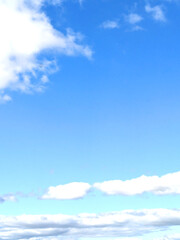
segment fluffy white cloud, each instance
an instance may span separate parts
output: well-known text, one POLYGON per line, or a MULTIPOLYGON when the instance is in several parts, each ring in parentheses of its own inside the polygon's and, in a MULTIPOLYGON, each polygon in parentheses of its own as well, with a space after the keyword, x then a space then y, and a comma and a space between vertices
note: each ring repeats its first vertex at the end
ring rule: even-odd
MULTIPOLYGON (((0 92, 1 94, 0 101, 6 101, 10 100, 10 97, 3 93, 5 89, 18 90, 26 92, 34 90, 41 91, 43 87, 44 82, 39 80, 41 75, 46 75, 51 62, 47 65, 48 60, 40 60, 39 54, 48 50, 56 50, 59 54, 72 55, 81 54, 90 58, 92 53, 89 47, 81 45, 80 42, 82 39, 81 35, 68 31, 66 35, 54 29, 46 15, 41 11, 41 7, 44 2, 43 0, 28 0, 30 1, 22 0, 0 0, 0 55, 0 92)), ((47 1, 52 3, 52 1, 47 1)))
POLYGON ((108 20, 104 22, 101 24, 101 26, 102 28, 109 29, 119 28, 119 25, 117 21, 112 21, 108 20))
POLYGON ((154 232, 161 232, 169 229, 172 227, 180 225, 180 210, 155 209, 143 210, 127 210, 118 212, 99 214, 80 214, 76 216, 64 215, 25 215, 13 217, 4 216, 0 216, 0 224, 1 228, 0 235, 0 239, 4 240, 25 239, 36 239, 40 240, 49 239, 53 240, 60 239, 66 239, 66 240, 82 238, 96 238, 100 237, 119 238, 119 236, 126 238, 127 237, 133 237, 144 236, 149 233, 154 232))
POLYGON ((138 23, 144 19, 139 15, 134 13, 132 13, 126 16, 126 18, 127 22, 131 24, 135 24, 138 23))
POLYGON ((158 195, 176 194, 180 194, 180 172, 175 172, 177 173, 170 173, 165 175, 161 177, 155 176, 143 176, 133 179, 124 181, 120 180, 105 181, 105 182, 100 183, 96 183, 95 182, 94 187, 105 193, 109 195, 119 195, 117 194, 126 195, 133 195, 142 194, 146 192, 152 193, 158 195))
POLYGON ((152 14, 152 16, 155 20, 160 21, 166 21, 166 20, 162 7, 158 5, 153 7, 149 6, 151 5, 146 5, 145 8, 146 12, 152 14))
POLYGON ((73 182, 68 184, 62 185, 61 185, 53 187, 54 186, 49 187, 47 191, 42 197, 42 199, 57 199, 61 200, 70 199, 78 199, 83 197, 88 193, 92 186, 87 183, 79 182, 73 182))

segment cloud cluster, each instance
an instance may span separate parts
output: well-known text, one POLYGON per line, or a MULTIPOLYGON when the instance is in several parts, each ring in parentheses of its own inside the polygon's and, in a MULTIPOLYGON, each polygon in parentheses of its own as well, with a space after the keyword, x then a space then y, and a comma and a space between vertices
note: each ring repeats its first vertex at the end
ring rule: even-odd
POLYGON ((33 90, 40 91, 43 89, 44 82, 42 80, 42 76, 47 74, 51 62, 39 57, 41 53, 45 53, 48 55, 48 50, 56 50, 59 54, 72 55, 80 54, 90 58, 92 53, 88 46, 81 45, 80 42, 82 37, 78 34, 68 31, 66 35, 56 30, 51 24, 47 16, 41 11, 41 7, 44 2, 43 0, 37 0, 39 1, 31 0, 28 1, 24 0, 0 0, 0 54, 0 102, 9 101, 10 97, 6 94, 4 94, 4 89, 19 90, 24 92, 28 92, 33 90))
MULTIPOLYGON (((74 182, 62 185, 54 186, 50 186, 46 191, 40 198, 41 199, 71 200, 75 199, 79 199, 85 197, 88 193, 94 189, 96 189, 108 195, 128 195, 126 196, 140 195, 146 193, 150 193, 156 195, 161 195, 180 194, 180 170, 179 172, 171 173, 161 176, 162 177, 156 176, 145 176, 143 175, 137 178, 132 179, 123 181, 124 180, 113 180, 97 183, 90 185, 89 183, 81 182, 74 182)), ((16 195, 9 194, 0 196, 0 202, 9 201, 15 201, 16 195)), ((19 195, 22 197, 24 194, 19 195)))
POLYGON ((13 217, 0 216, 0 224, 1 228, 0 235, 0 239, 4 240, 25 239, 38 239, 38 240, 51 238, 49 239, 59 239, 55 237, 65 237, 62 239, 69 239, 69 237, 76 239, 82 237, 90 238, 101 237, 133 237, 142 236, 153 231, 162 231, 171 227, 180 225, 180 210, 156 209, 142 210, 127 210, 119 212, 106 213, 102 214, 80 214, 76 216, 66 215, 25 215, 13 217))
POLYGON ((74 183, 64 184, 66 185, 61 185, 54 187, 49 187, 47 191, 42 197, 42 199, 56 199, 60 200, 71 199, 78 199, 83 197, 90 191, 91 187, 91 185, 87 183, 79 182, 72 182, 74 183))
MULTIPOLYGON (((152 15, 151 16, 155 21, 164 22, 166 21, 165 12, 164 14, 163 6, 159 5, 151 6, 150 4, 146 4, 145 7, 145 11, 146 15, 148 14, 152 15)), ((142 27, 138 25, 143 19, 144 21, 145 17, 142 17, 140 14, 132 12, 126 15, 125 16, 125 22, 131 25, 131 29, 132 31, 136 31, 143 30, 143 27, 142 27)), ((119 24, 118 21, 114 21, 106 20, 108 21, 104 21, 101 25, 102 28, 109 29, 119 28, 119 24)))
POLYGON ((49 187, 46 192, 41 198, 44 199, 56 199, 60 200, 71 199, 75 199, 82 198, 87 195, 90 190, 96 189, 108 195, 125 195, 129 196, 138 195, 146 193, 150 193, 156 195, 161 195, 180 194, 180 170, 179 172, 171 173, 161 176, 162 177, 156 176, 145 176, 143 175, 137 178, 132 179, 123 181, 124 180, 113 180, 97 183, 91 185, 87 183, 79 182, 75 182, 63 185, 49 187))

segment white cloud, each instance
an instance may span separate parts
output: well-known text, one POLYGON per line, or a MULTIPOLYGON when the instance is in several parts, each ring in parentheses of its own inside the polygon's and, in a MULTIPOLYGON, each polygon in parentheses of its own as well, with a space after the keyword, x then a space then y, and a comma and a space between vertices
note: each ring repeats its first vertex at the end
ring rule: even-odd
POLYGON ((130 14, 126 16, 126 21, 131 24, 135 24, 141 22, 143 19, 140 15, 133 13, 130 14))
POLYGON ((163 231, 170 230, 172 227, 180 225, 180 210, 156 209, 145 209, 143 210, 127 210, 119 212, 106 213, 102 214, 80 214, 75 216, 69 215, 25 215, 13 217, 4 216, 0 216, 0 224, 1 228, 0 235, 0 239, 4 240, 25 239, 40 240, 49 239, 53 240, 60 239, 66 240, 83 238, 89 238, 89 239, 101 237, 118 238, 121 236, 121 238, 132 237, 132 239, 141 236, 145 237, 150 233, 155 232, 163 234, 163 231))
POLYGON ((0 91, 1 99, 8 100, 7 95, 3 95, 3 91, 6 89, 15 90, 20 90, 26 92, 34 90, 38 91, 42 90, 43 81, 37 81, 42 78, 39 76, 48 74, 46 67, 47 60, 40 60, 39 55, 41 53, 48 53, 47 50, 56 50, 59 54, 72 55, 80 54, 90 58, 92 53, 88 46, 81 45, 80 42, 82 39, 81 35, 68 31, 66 35, 54 29, 46 15, 41 10, 41 6, 44 1, 42 0, 34 1, 36 0, 0 0, 0 53, 0 91))
POLYGON ((119 25, 117 21, 112 21, 108 20, 104 22, 101 24, 101 26, 102 28, 109 29, 119 28, 119 25))
POLYGON ((166 20, 162 7, 158 5, 153 7, 149 6, 151 5, 146 5, 145 8, 146 12, 152 14, 152 17, 157 21, 164 21, 162 22, 166 21, 166 20))
POLYGON ((70 199, 78 199, 84 197, 89 191, 91 187, 92 186, 87 183, 79 182, 73 182, 68 184, 62 185, 61 185, 54 187, 53 186, 49 187, 47 191, 42 197, 42 199, 57 199, 61 200, 70 199))
POLYGON ((133 195, 142 194, 146 192, 155 194, 156 195, 178 194, 180 194, 180 172, 175 172, 177 173, 170 173, 165 175, 161 177, 155 176, 143 176, 133 179, 124 181, 120 180, 105 181, 105 182, 100 183, 96 183, 95 182, 94 187, 105 193, 109 195, 133 195))

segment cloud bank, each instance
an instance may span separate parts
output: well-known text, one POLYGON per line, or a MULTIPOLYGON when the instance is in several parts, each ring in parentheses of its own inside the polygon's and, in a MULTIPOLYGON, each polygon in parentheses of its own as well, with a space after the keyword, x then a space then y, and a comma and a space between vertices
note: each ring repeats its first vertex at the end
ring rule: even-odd
POLYGON ((0 224, 1 228, 0 235, 0 239, 4 240, 25 239, 39 239, 37 240, 46 239, 60 239, 56 237, 63 237, 68 240, 69 238, 76 239, 82 237, 90 238, 99 237, 132 237, 143 236, 151 232, 161 231, 169 229, 174 226, 180 225, 180 210, 156 209, 149 210, 145 209, 143 210, 127 210, 119 212, 106 213, 102 214, 80 214, 76 216, 68 215, 25 215, 13 217, 0 216, 0 224))
POLYGON ((40 59, 40 54, 45 53, 47 54, 49 50, 56 50, 56 52, 70 56, 80 54, 90 58, 92 53, 88 46, 80 45, 81 38, 80 34, 73 33, 72 31, 68 31, 66 35, 56 30, 51 24, 47 16, 41 11, 41 7, 44 1, 42 0, 34 1, 36 0, 0 0, 0 53, 0 101, 2 102, 9 101, 11 98, 3 91, 7 89, 14 90, 19 90, 24 92, 37 91, 42 91, 44 83, 42 79, 44 75, 48 74, 48 70, 52 63, 46 59, 40 59))

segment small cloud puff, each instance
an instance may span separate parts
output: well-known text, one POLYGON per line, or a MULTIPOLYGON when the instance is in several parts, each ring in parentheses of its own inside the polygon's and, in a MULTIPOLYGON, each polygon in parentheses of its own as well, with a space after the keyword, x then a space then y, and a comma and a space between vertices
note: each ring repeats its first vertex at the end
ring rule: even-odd
POLYGON ((132 13, 126 16, 126 21, 131 24, 136 24, 142 21, 143 19, 141 16, 135 13, 132 13))
POLYGON ((42 197, 42 199, 59 199, 57 200, 78 199, 84 197, 90 190, 91 189, 91 185, 87 183, 79 182, 74 182, 67 184, 63 185, 59 185, 54 187, 53 186, 49 187, 47 191, 42 197))
POLYGON ((0 102, 1 104, 4 103, 11 101, 12 99, 9 95, 5 94, 0 94, 0 102))
POLYGON ((108 29, 112 29, 119 28, 119 25, 117 21, 112 21, 108 20, 104 22, 101 24, 102 29, 103 28, 108 29))

